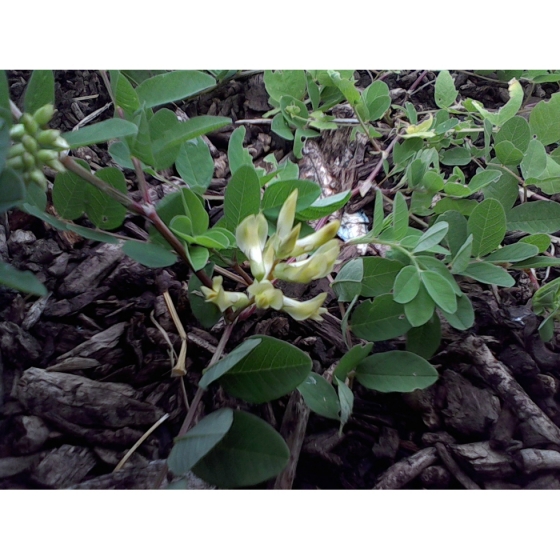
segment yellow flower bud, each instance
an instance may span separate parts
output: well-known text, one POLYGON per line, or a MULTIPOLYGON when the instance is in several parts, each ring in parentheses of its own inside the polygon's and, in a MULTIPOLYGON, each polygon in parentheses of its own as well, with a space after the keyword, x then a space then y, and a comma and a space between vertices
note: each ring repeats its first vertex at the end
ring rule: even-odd
POLYGON ((276 257, 279 259, 283 259, 291 256, 296 246, 299 235, 301 228, 301 224, 297 224, 286 238, 282 239, 276 233, 271 237, 270 242, 273 246, 275 250, 276 257))
POLYGON ((6 162, 6 166, 12 169, 17 170, 22 170, 24 167, 24 162, 22 156, 20 155, 21 156, 16 156, 9 158, 6 162))
POLYGON ((25 133, 25 128, 23 124, 22 123, 18 123, 18 124, 13 125, 10 130, 10 137, 14 140, 21 140, 25 133))
POLYGON ((53 159, 57 159, 58 158, 58 154, 57 152, 53 150, 48 150, 42 149, 37 152, 37 156, 39 160, 43 163, 48 164, 49 161, 53 159))
POLYGON ((276 233, 281 241, 287 238, 292 231, 293 224, 295 217, 296 207, 298 195, 298 189, 295 189, 286 199, 280 211, 277 222, 277 228, 276 233))
POLYGON ((37 142, 34 137, 33 137, 29 135, 25 135, 22 139, 22 143, 27 151, 30 153, 34 154, 37 152, 38 146, 37 142))
POLYGON ((47 181, 43 173, 38 169, 34 169, 29 173, 29 178, 33 181, 44 190, 48 189, 47 188, 47 181))
POLYGON ((26 132, 34 137, 36 135, 39 129, 39 125, 33 118, 30 114, 24 113, 20 120, 24 127, 26 132))
POLYGON ((283 299, 282 311, 287 313, 296 320, 301 321, 308 319, 311 319, 317 321, 323 321, 321 315, 327 312, 327 309, 321 307, 327 297, 327 293, 322 293, 310 300, 303 302, 284 296, 283 299))
POLYGON ((274 287, 272 283, 266 279, 260 282, 254 282, 248 289, 249 294, 254 297, 255 303, 258 308, 267 309, 270 307, 277 310, 281 309, 283 302, 283 296, 282 291, 274 287))
POLYGON ((338 241, 333 239, 323 245, 309 258, 291 263, 281 263, 276 266, 274 272, 275 278, 290 282, 306 283, 327 276, 333 269, 336 259, 339 255, 340 249, 338 241))
POLYGON ((22 157, 24 165, 24 167, 28 170, 34 169, 36 167, 36 163, 35 159, 33 155, 27 152, 26 152, 20 157, 22 157))
POLYGON ((334 220, 316 232, 298 240, 295 245, 295 247, 289 255, 296 257, 313 251, 331 240, 337 233, 340 227, 340 220, 334 220))
POLYGON ((212 289, 202 286, 201 290, 205 296, 207 302, 213 303, 223 312, 231 306, 235 310, 244 307, 246 307, 249 303, 248 297, 242 293, 224 291, 222 284, 223 284, 223 279, 220 275, 213 278, 213 284, 212 289))

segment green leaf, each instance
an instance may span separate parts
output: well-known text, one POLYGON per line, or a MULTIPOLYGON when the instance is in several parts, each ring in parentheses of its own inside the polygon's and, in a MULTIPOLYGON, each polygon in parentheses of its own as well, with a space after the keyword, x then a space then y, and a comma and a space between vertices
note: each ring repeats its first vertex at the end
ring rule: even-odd
POLYGON ((531 268, 554 267, 560 267, 560 259, 558 258, 543 256, 536 256, 513 264, 510 267, 519 270, 523 270, 531 268))
MULTIPOLYGON (((511 208, 512 208, 517 200, 519 194, 518 190, 519 186, 516 178, 509 173, 505 172, 497 181, 484 187, 483 190, 484 198, 493 198, 499 201, 507 212, 511 208)), ((471 203, 475 201, 467 201, 471 203)))
POLYGON ((415 298, 420 287, 421 281, 417 268, 415 266, 409 265, 400 270, 395 280, 393 288, 393 298, 395 302, 404 304, 409 302, 415 298))
POLYGON ((223 439, 230 429, 233 423, 234 416, 232 410, 227 408, 222 408, 206 416, 183 436, 176 438, 175 442, 167 461, 170 470, 176 475, 185 475, 210 451, 223 439))
POLYGON ((542 143, 536 139, 532 139, 530 142, 524 157, 520 165, 523 177, 526 182, 538 177, 545 171, 547 162, 546 151, 542 143))
POLYGON ((452 286, 446 279, 436 272, 430 270, 422 271, 421 277, 422 282, 428 293, 437 305, 443 310, 449 313, 454 313, 457 308, 456 295, 452 286))
POLYGON ((529 125, 524 117, 516 116, 506 122, 495 135, 495 144, 507 141, 511 142, 515 147, 522 152, 525 152, 529 144, 531 137, 531 133, 529 125))
POLYGON ((531 129, 531 133, 536 135, 539 141, 546 146, 551 144, 560 140, 560 93, 554 93, 548 102, 543 100, 538 103, 531 111, 529 119, 529 124, 531 129))
POLYGON ((450 166, 462 166, 466 165, 471 162, 472 156, 470 150, 466 148, 460 147, 456 147, 440 152, 440 160, 442 164, 450 166))
POLYGON ((297 218, 306 221, 315 220, 332 214, 341 208, 347 203, 351 196, 351 189, 334 195, 318 199, 311 205, 305 209, 297 213, 297 218))
POLYGON ((444 221, 438 221, 423 234, 418 241, 418 243, 412 253, 418 253, 430 249, 439 243, 447 234, 450 225, 444 221))
POLYGON ((509 231, 513 231, 518 230, 533 234, 542 233, 554 233, 560 229, 560 204, 553 201, 535 201, 521 204, 508 211, 507 218, 507 227, 509 231))
POLYGON ((282 438, 271 426, 261 419, 249 413, 240 411, 233 411, 233 424, 223 439, 193 467, 192 471, 198 476, 209 483, 224 488, 235 488, 255 485, 280 474, 287 464, 290 456, 290 451, 282 438))
POLYGON ((24 112, 32 114, 37 110, 47 104, 54 104, 55 98, 55 92, 54 75, 51 70, 37 70, 33 71, 25 92, 24 101, 24 112))
POLYGON ((209 258, 209 251, 205 247, 189 245, 185 245, 185 251, 194 270, 197 271, 203 269, 207 265, 209 258))
POLYGON ((459 250, 463 245, 467 238, 467 221, 463 215, 454 210, 449 210, 438 216, 436 223, 443 222, 448 224, 448 230, 446 236, 447 245, 453 255, 456 255, 459 250))
POLYGON ((463 245, 457 252, 454 258, 451 263, 451 272, 454 274, 459 274, 465 270, 469 263, 472 254, 473 236, 471 233, 463 245))
POLYGON ((166 151, 176 146, 180 146, 186 142, 193 139, 219 129, 231 123, 231 119, 223 117, 205 115, 192 118, 184 122, 177 121, 175 125, 164 133, 164 135, 153 142, 152 147, 156 160, 160 159, 166 151))
POLYGON ((350 417, 352 413, 354 402, 354 396, 352 390, 343 383, 339 381, 338 386, 338 394, 340 405, 341 412, 340 413, 340 423, 341 425, 340 430, 346 424, 350 417))
MULTIPOLYGON (((88 184, 86 192, 86 206, 85 210, 88 217, 93 224, 100 229, 109 230, 115 229, 121 226, 126 216, 126 211, 125 207, 115 200, 95 187, 88 184)), ((115 168, 108 167, 97 170, 95 176, 111 185, 120 192, 127 193, 126 180, 123 173, 119 170, 115 168)))
POLYGON ((118 118, 113 118, 102 122, 86 126, 76 131, 65 133, 62 136, 69 144, 72 149, 88 145, 103 143, 113 139, 129 136, 137 133, 138 129, 134 123, 118 118))
POLYGON ((434 257, 430 256, 418 256, 416 259, 418 264, 423 268, 436 272, 442 277, 446 279, 452 287, 456 295, 460 296, 462 293, 458 285, 453 276, 445 264, 441 261, 434 257))
POLYGON ((430 320, 421 326, 410 329, 407 333, 406 350, 414 353, 428 360, 433 356, 439 347, 441 342, 441 326, 439 318, 437 314, 433 314, 430 320))
POLYGON ((519 242, 500 248, 484 257, 484 261, 496 263, 513 263, 525 260, 538 254, 540 249, 535 245, 524 242, 519 242))
POLYGON ((193 243, 211 249, 226 249, 230 246, 230 241, 229 237, 220 231, 209 230, 202 235, 194 237, 193 243))
POLYGON ((373 347, 373 342, 370 342, 363 345, 357 345, 351 348, 340 360, 334 371, 333 376, 342 382, 347 378, 348 374, 355 370, 358 364, 369 355, 373 347))
POLYGON ((177 258, 175 254, 160 246, 155 244, 131 240, 125 242, 122 248, 123 253, 146 267, 153 268, 167 267, 172 265, 176 262, 177 258))
POLYGON ((20 271, 7 263, 0 261, 0 283, 11 288, 24 292, 39 296, 46 296, 48 292, 45 286, 29 271, 20 271))
POLYGON ((404 314, 404 306, 394 301, 391 294, 385 294, 378 297, 373 301, 369 300, 363 302, 356 308, 351 317, 351 324, 352 332, 358 337, 371 342, 386 340, 397 337, 407 332, 411 326, 404 314))
POLYGON ((483 283, 504 287, 511 287, 515 285, 515 281, 513 277, 507 273, 504 269, 488 262, 473 262, 461 273, 464 275, 483 283))
POLYGON ((472 327, 475 318, 472 304, 469 298, 465 295, 457 298, 457 311, 452 314, 442 311, 442 313, 450 325, 454 328, 460 330, 466 330, 472 327))
POLYGON ((1 174, 0 172, 0 215, 11 208, 23 202, 25 198, 25 186, 20 175, 10 168, 5 168, 1 174))
POLYGON ((181 177, 195 193, 203 195, 211 182, 214 170, 214 163, 208 147, 206 143, 200 138, 186 142, 180 148, 175 164, 177 171, 181 177))
POLYGON ((444 198, 438 201, 434 207, 435 214, 442 214, 448 211, 457 211, 463 215, 468 216, 477 205, 477 201, 473 200, 458 200, 450 198, 444 198))
POLYGON ((52 226, 57 229, 64 231, 67 229, 67 224, 59 220, 53 216, 41 210, 37 206, 27 203, 23 203, 21 206, 22 210, 29 214, 38 218, 52 226))
POLYGON ((339 400, 335 390, 332 385, 321 376, 313 372, 311 372, 305 381, 297 388, 303 397, 306 404, 312 411, 321 416, 335 420, 339 420, 340 407, 339 400))
POLYGON ((249 166, 253 166, 252 157, 247 149, 242 147, 245 136, 246 130, 244 126, 241 126, 234 131, 231 135, 228 146, 228 160, 231 173, 233 174, 241 167, 246 165, 249 166))
POLYGON ((391 351, 372 355, 361 362, 358 367, 356 379, 366 388, 382 392, 409 392, 419 389, 425 389, 437 381, 438 377, 437 370, 423 358, 410 352, 402 351, 391 351))
POLYGON ((509 141, 502 141, 494 146, 496 156, 500 162, 505 165, 516 165, 520 164, 524 157, 523 152, 515 147, 513 143, 509 141))
MULTIPOLYGON (((168 131, 179 125, 178 117, 170 110, 165 108, 156 112, 149 120, 149 127, 152 149, 154 144, 158 145, 159 140, 164 138, 168 131)), ((174 163, 179 155, 181 144, 176 144, 166 149, 158 149, 157 153, 154 150, 154 168, 157 170, 169 169, 174 163)))
POLYGON ((184 213, 191 221, 193 235, 201 235, 207 231, 209 223, 209 217, 199 196, 189 189, 183 187, 180 191, 182 196, 184 213))
POLYGON ((271 125, 271 131, 276 134, 282 138, 290 141, 294 141, 294 135, 288 123, 284 117, 280 112, 273 119, 271 125))
POLYGON ((418 293, 414 299, 404 305, 405 315, 412 327, 419 327, 425 324, 433 316, 435 309, 435 303, 427 291, 423 284, 421 284, 418 293))
POLYGON ((406 200, 400 191, 396 193, 394 200, 393 213, 393 239, 398 241, 402 239, 407 235, 409 218, 408 209, 406 202, 406 200))
POLYGON ((267 70, 264 74, 264 79, 265 87, 271 99, 278 105, 282 96, 288 95, 298 99, 303 99, 307 88, 307 81, 305 71, 301 70, 283 70, 271 71, 267 70))
POLYGON ((209 75, 199 71, 190 70, 169 72, 152 77, 144 81, 137 87, 136 91, 141 103, 144 103, 146 108, 150 108, 190 97, 216 84, 215 80, 209 75))
POLYGON ((372 256, 362 258, 363 268, 363 274, 361 295, 364 297, 373 297, 385 294, 391 291, 396 277, 399 271, 403 268, 403 264, 397 261, 385 258, 372 256))
POLYGON ((560 288, 560 278, 557 278, 537 290, 533 296, 532 301, 533 309, 536 314, 541 315, 548 311, 552 311, 558 308, 560 301, 559 302, 560 288))
MULTIPOLYGON (((189 280, 188 287, 188 297, 192 312, 195 317, 205 329, 210 329, 218 322, 222 315, 218 307, 210 302, 206 302, 204 297, 200 289, 202 284, 196 275, 192 273, 189 280)), ((209 277, 212 277, 214 264, 210 263, 203 269, 209 277)))
POLYGON ((468 191, 467 195, 471 195, 478 191, 499 180, 502 174, 502 171, 492 170, 486 170, 476 174, 471 180, 468 185, 468 191))
POLYGON ((445 70, 439 73, 436 79, 435 88, 435 101, 437 106, 441 108, 447 108, 454 104, 458 94, 454 84, 454 81, 449 71, 445 70))
POLYGON ((499 201, 492 199, 484 199, 473 211, 468 221, 467 226, 468 233, 473 234, 473 245, 472 249, 473 255, 477 257, 486 255, 498 247, 505 236, 507 230, 506 223, 506 216, 504 210, 499 201))
POLYGON ((300 385, 307 377, 311 371, 312 363, 308 355, 289 343, 268 336, 258 335, 261 342, 253 351, 234 366, 225 375, 220 378, 220 384, 230 394, 251 403, 258 404, 270 401, 285 395, 300 385))
POLYGON ((131 116, 140 108, 140 103, 138 95, 136 91, 126 77, 120 72, 116 72, 116 82, 113 88, 117 107, 121 107, 124 111, 126 115, 131 116))
MULTIPOLYGON (((10 134, 10 129, 12 120, 10 111, 0 106, 0 176, 5 168, 5 163, 11 143, 10 134)), ((0 71, 0 79, 1 77, 3 71, 0 71)), ((2 86, 1 81, 0 83, 0 89, 2 86)), ((3 195, 0 191, 0 197, 3 195)))
POLYGON ((8 124, 12 124, 11 123, 10 98, 9 87, 6 71, 0 69, 0 108, 1 108, 8 112, 8 116, 2 117, 7 120, 8 124))
POLYGON ((344 302, 352 301, 353 298, 360 295, 362 287, 363 271, 363 259, 352 259, 346 263, 337 275, 332 287, 337 296, 339 301, 344 302))
POLYGON ((373 223, 372 234, 375 238, 380 234, 383 229, 384 223, 384 216, 383 197, 381 191, 377 190, 375 196, 373 223))
POLYGON ((141 110, 134 116, 134 124, 139 128, 134 138, 131 138, 128 143, 131 155, 135 157, 145 164, 153 167, 155 164, 154 156, 152 150, 152 145, 150 133, 150 127, 148 121, 147 110, 141 110))
POLYGON ((369 121, 376 121, 382 118, 385 112, 390 108, 391 100, 389 93, 389 89, 386 83, 380 80, 378 80, 369 85, 362 93, 362 98, 368 111, 369 121))
POLYGON ((265 190, 262 201, 262 209, 266 216, 272 219, 277 219, 280 210, 283 204, 290 194, 296 189, 298 189, 298 196, 296 208, 296 212, 300 212, 307 208, 320 196, 321 192, 320 186, 311 181, 295 179, 279 181, 272 184, 265 190))
POLYGON ((521 107, 523 100, 523 90, 519 82, 515 78, 510 81, 509 89, 510 99, 498 112, 488 112, 479 101, 472 101, 472 104, 477 111, 481 114, 483 118, 488 120, 495 126, 502 126, 510 119, 514 117, 521 107))
POLYGON ((66 229, 75 233, 79 235, 84 238, 99 242, 111 244, 120 244, 120 239, 114 236, 91 228, 80 226, 73 224, 66 224, 66 229))
POLYGON ((536 234, 532 235, 529 235, 520 239, 520 242, 525 243, 532 244, 536 246, 539 252, 543 252, 547 251, 550 246, 551 240, 549 235, 545 234, 536 234))
POLYGON ((252 338, 247 340, 246 340, 226 356, 213 365, 203 370, 203 375, 198 386, 206 390, 210 384, 224 375, 245 357, 262 342, 257 338, 252 338))
POLYGON ((255 170, 252 166, 242 166, 233 174, 228 184, 225 192, 224 205, 225 225, 231 231, 235 231, 235 229, 243 219, 250 215, 257 214, 260 208, 260 184, 258 176, 255 170))
MULTIPOLYGON (((89 183, 79 176, 70 171, 57 174, 54 182, 52 196, 54 206, 59 215, 64 219, 73 220, 79 218, 86 211, 87 199, 89 192, 89 183)), ((89 165, 83 160, 76 160, 81 166, 90 171, 89 165)))

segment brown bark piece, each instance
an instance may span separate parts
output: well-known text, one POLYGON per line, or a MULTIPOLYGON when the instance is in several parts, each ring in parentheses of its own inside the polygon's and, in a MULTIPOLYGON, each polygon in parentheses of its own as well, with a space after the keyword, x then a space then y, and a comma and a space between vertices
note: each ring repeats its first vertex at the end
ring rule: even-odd
POLYGON ((461 344, 462 351, 468 352, 482 377, 496 392, 501 399, 508 403, 515 412, 519 419, 526 421, 535 431, 553 443, 560 444, 560 428, 553 423, 529 397, 505 366, 496 359, 483 341, 475 336, 469 336, 461 344))
POLYGON ((32 367, 25 371, 16 387, 16 398, 32 413, 47 419, 55 421, 61 419, 80 426, 118 428, 129 426, 140 426, 151 425, 159 419, 164 413, 152 405, 140 401, 140 394, 131 387, 121 383, 99 382, 75 375, 48 371, 32 367))
POLYGON ((500 408, 499 399, 488 390, 476 387, 462 376, 450 370, 446 370, 443 374, 442 379, 447 398, 447 406, 442 411, 445 425, 468 437, 476 437, 485 436, 488 430, 498 419, 500 408))
POLYGON ((44 486, 52 488, 63 488, 82 481, 88 473, 96 464, 96 460, 94 454, 87 448, 64 444, 59 448, 51 451, 32 471, 32 479, 36 482, 44 486))
POLYGON ((507 478, 513 475, 515 471, 512 465, 512 459, 506 454, 492 449, 489 442, 476 442, 472 443, 450 445, 449 447, 454 454, 465 462, 469 464, 476 473, 482 476, 490 478, 507 478))
POLYGON ((96 250, 94 254, 87 258, 70 273, 66 278, 64 284, 61 285, 57 293, 64 297, 72 297, 85 292, 94 288, 107 276, 115 265, 124 255, 118 245, 113 245, 105 244, 96 250))
POLYGON ((99 351, 104 351, 115 347, 118 343, 120 336, 123 334, 126 323, 122 322, 116 324, 101 332, 93 336, 81 344, 57 358, 59 362, 74 356, 79 356, 85 358, 89 357, 99 351))
POLYGON ((426 468, 436 462, 437 458, 437 452, 435 447, 428 447, 394 464, 382 474, 373 489, 397 489, 401 488, 418 476, 426 468))

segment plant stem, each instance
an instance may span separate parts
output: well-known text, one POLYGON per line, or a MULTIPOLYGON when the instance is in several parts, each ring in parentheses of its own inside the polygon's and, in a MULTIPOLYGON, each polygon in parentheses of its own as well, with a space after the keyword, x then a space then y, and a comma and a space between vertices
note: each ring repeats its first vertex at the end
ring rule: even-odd
POLYGON ((131 159, 133 163, 139 186, 143 198, 146 204, 151 205, 152 203, 144 173, 140 162, 134 155, 131 159))
POLYGON ((121 204, 131 212, 142 216, 148 219, 188 266, 192 269, 201 282, 201 283, 210 288, 212 287, 212 282, 210 278, 203 270, 195 271, 182 243, 178 240, 159 216, 152 204, 140 204, 131 199, 129 196, 119 191, 109 184, 103 181, 78 164, 75 159, 70 156, 64 156, 60 160, 65 167, 91 184, 121 204))
MULTIPOLYGON (((177 437, 181 437, 187 432, 191 425, 195 415, 198 406, 206 389, 202 388, 199 386, 190 407, 184 422, 180 429, 177 437)), ((223 332, 215 352, 208 366, 209 368, 216 363, 220 358, 230 337, 236 322, 227 324, 226 325, 223 332)))

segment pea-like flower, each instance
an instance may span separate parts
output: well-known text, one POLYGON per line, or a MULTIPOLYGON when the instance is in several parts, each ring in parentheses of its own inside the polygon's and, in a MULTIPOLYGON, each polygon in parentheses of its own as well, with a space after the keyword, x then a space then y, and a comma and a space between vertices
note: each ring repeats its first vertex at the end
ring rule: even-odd
POLYGON ((302 302, 286 297, 274 284, 275 279, 291 282, 306 283, 327 276, 332 270, 340 251, 339 242, 334 238, 340 226, 339 220, 334 220, 314 233, 298 240, 302 224, 294 224, 298 193, 297 188, 286 199, 279 213, 276 231, 268 240, 268 222, 262 213, 248 216, 239 224, 236 230, 237 247, 246 255, 255 280, 247 289, 248 295, 224 291, 222 285, 223 279, 219 277, 213 279, 213 289, 201 288, 208 302, 213 302, 223 312, 230 306, 236 311, 253 303, 257 308, 282 310, 298 321, 309 319, 320 321, 327 310, 321 306, 325 301, 327 294, 323 293, 308 301, 302 302), (299 259, 292 262, 281 262, 286 259, 299 259))
POLYGON ((206 297, 206 301, 214 303, 220 310, 222 313, 231 306, 234 310, 245 307, 249 304, 249 300, 246 294, 235 292, 226 292, 223 288, 223 277, 219 276, 213 277, 213 284, 212 289, 202 286, 201 290, 206 297))
POLYGON ((274 274, 276 278, 289 282, 308 283, 313 280, 325 277, 332 271, 340 250, 338 241, 333 239, 319 247, 309 258, 289 263, 280 263, 275 267, 274 274))
POLYGON ((272 307, 273 309, 280 310, 283 304, 283 294, 281 290, 274 287, 274 286, 269 280, 264 280, 260 282, 254 282, 248 289, 249 294, 254 297, 255 303, 258 308, 265 309, 272 307))
POLYGON ((317 321, 323 321, 321 315, 327 312, 326 308, 321 307, 327 297, 327 293, 322 293, 310 300, 303 302, 284 296, 283 299, 282 311, 287 312, 294 320, 301 321, 311 319, 317 321))

